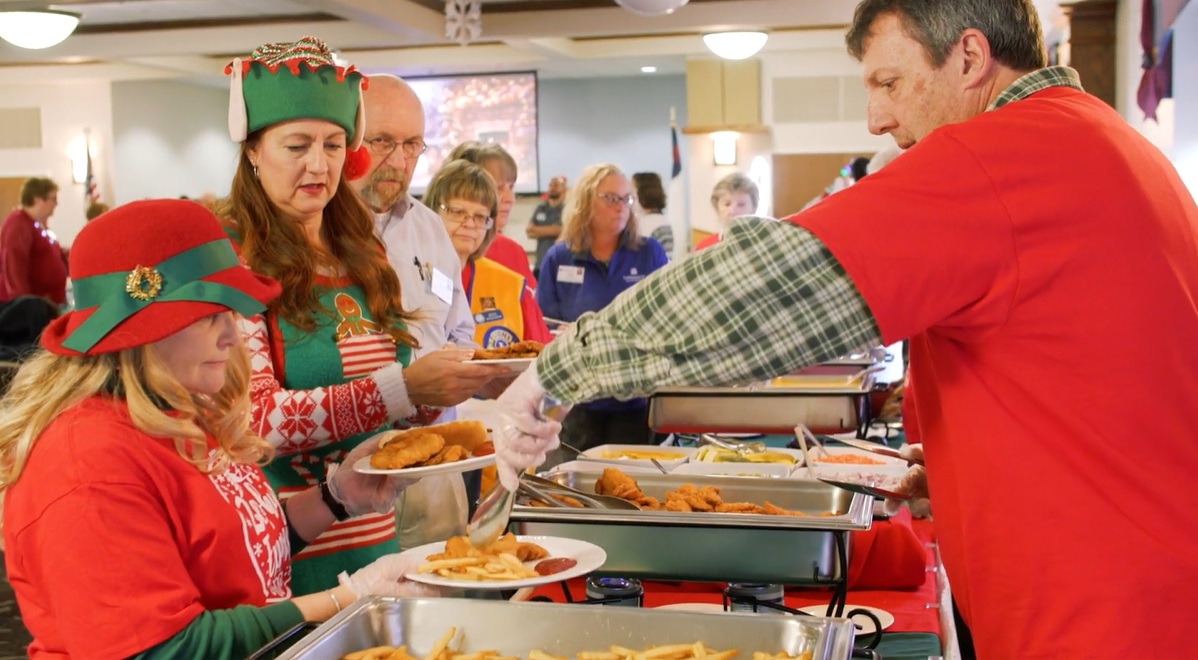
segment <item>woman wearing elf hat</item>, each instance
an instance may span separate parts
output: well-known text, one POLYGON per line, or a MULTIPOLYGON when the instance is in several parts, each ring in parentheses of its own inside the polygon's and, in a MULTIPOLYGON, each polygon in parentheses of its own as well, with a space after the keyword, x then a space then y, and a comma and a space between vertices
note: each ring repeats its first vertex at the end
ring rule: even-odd
MULTIPOLYGON (((7 574, 33 641, 30 656, 105 658, 112 657, 241 658, 300 621, 324 621, 360 595, 417 595, 423 588, 401 579, 410 566, 394 554, 343 577, 339 587, 294 599, 289 584, 291 555, 333 522, 335 509, 356 512, 387 509, 404 483, 345 470, 279 504, 257 464, 271 457, 274 449, 249 429, 249 366, 236 318, 257 314, 279 294, 278 284, 243 267, 215 216, 199 205, 182 200, 151 200, 121 206, 84 226, 70 254, 70 274, 76 297, 76 310, 54 321, 41 336, 42 351, 23 364, 0 408, 0 492, 4 494, 3 528, 7 574)), ((368 454, 368 442, 348 459, 368 454)))
MULTIPOLYGON (((360 91, 366 80, 355 68, 335 65, 325 44, 308 36, 295 43, 262 45, 247 60, 235 59, 226 71, 232 76, 229 120, 231 136, 241 143, 239 162, 225 207, 219 210, 250 268, 281 281, 282 293, 264 313, 242 324, 252 361, 252 428, 276 448, 276 458, 263 469, 282 500, 327 477, 337 464, 348 466, 343 457, 372 434, 418 412, 407 392, 445 373, 437 361, 470 359, 470 352, 459 349, 437 351, 408 365, 415 341, 407 331, 399 281, 374 233, 373 216, 346 181, 363 173, 370 159, 360 147, 364 130, 360 91)), ((374 512, 357 517, 338 515, 339 522, 296 557, 292 585, 296 593, 309 593, 333 586, 338 571, 353 570, 397 549, 394 516, 374 512)))

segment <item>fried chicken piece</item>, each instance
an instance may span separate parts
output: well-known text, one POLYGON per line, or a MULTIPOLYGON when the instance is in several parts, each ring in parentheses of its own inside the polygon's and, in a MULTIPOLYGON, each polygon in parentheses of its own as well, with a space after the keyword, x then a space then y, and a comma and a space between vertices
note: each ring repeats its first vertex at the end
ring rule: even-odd
POLYGON ((460 461, 469 457, 469 451, 465 448, 459 445, 445 445, 437 454, 420 464, 424 467, 460 461))
POLYGON ((522 562, 534 561, 548 557, 549 553, 545 548, 534 543, 526 542, 519 542, 516 547, 515 556, 522 562))
POLYGON ((596 494, 614 496, 634 502, 643 509, 655 509, 660 507, 660 503, 656 499, 646 495, 640 489, 636 481, 618 469, 612 468, 606 468, 595 485, 596 494))
POLYGON ((479 554, 477 549, 470 544, 467 537, 461 536, 455 536, 447 539, 445 549, 442 553, 431 555, 427 558, 430 561, 445 559, 455 559, 473 556, 479 554))
POLYGON ((670 502, 674 502, 683 501, 692 511, 711 512, 715 511, 715 505, 708 501, 708 497, 709 493, 690 484, 685 484, 682 486, 666 493, 667 503, 667 509, 670 502))
POLYGON ((442 436, 432 433, 425 434, 408 434, 401 439, 390 442, 385 440, 380 442, 380 449, 371 456, 370 463, 373 468, 380 469, 401 469, 414 466, 425 461, 434 456, 443 449, 445 442, 442 436))
POLYGON ((767 501, 766 501, 763 508, 763 513, 770 515, 801 517, 808 515, 799 511, 792 511, 777 506, 767 501))
POLYGON ((529 340, 519 342, 506 346, 498 347, 491 349, 475 349, 473 356, 475 360, 534 358, 540 354, 544 346, 541 342, 529 340))
POLYGON ((693 512, 693 509, 689 505, 684 498, 679 497, 671 498, 667 496, 667 500, 663 508, 667 511, 676 512, 693 512))

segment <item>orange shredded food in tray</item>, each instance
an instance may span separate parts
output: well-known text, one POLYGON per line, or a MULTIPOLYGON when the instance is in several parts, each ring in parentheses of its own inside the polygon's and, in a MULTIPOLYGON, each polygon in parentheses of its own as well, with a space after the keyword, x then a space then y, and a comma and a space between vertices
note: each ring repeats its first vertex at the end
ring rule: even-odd
POLYGON ((885 461, 879 460, 864 456, 853 454, 831 454, 815 459, 819 463, 844 464, 873 465, 884 465, 885 461))

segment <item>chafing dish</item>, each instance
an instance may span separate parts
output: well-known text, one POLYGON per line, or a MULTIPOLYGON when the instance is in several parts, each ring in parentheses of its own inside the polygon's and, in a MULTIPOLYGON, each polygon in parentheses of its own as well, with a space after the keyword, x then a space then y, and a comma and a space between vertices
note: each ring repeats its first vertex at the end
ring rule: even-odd
POLYGON ((791 433, 798 423, 823 431, 844 430, 863 430, 869 419, 869 396, 874 384, 874 373, 869 373, 851 385, 843 387, 822 388, 810 387, 781 387, 759 384, 737 387, 675 387, 657 390, 649 397, 649 426, 658 432, 689 433, 749 432, 772 433, 791 433))
POLYGON ((523 603, 456 599, 398 599, 377 597, 358 601, 286 650, 279 658, 335 660, 348 653, 380 645, 405 646, 412 655, 423 658, 451 626, 458 629, 464 652, 494 649, 502 655, 525 657, 534 648, 556 656, 572 657, 580 651, 602 651, 615 644, 633 648, 700 641, 713 649, 740 649, 739 658, 750 658, 755 651, 796 655, 811 650, 813 660, 842 660, 851 657, 854 631, 851 621, 799 616, 766 616, 751 614, 710 614, 570 604, 523 603))
MULTIPOLYGON (((749 514, 683 513, 664 511, 621 511, 567 508, 557 509, 517 506, 512 513, 511 525, 518 534, 559 536, 589 541, 605 549, 609 557, 597 574, 655 579, 767 582, 792 584, 823 583, 840 579, 842 572, 836 544, 842 542, 847 557, 847 531, 868 528, 872 521, 872 498, 811 481, 692 475, 636 474, 635 478, 645 494, 662 499, 665 492, 687 484, 718 487, 722 498, 728 502, 770 503, 811 515, 798 517, 749 514)), ((592 493, 599 472, 551 472, 544 477, 592 493)))

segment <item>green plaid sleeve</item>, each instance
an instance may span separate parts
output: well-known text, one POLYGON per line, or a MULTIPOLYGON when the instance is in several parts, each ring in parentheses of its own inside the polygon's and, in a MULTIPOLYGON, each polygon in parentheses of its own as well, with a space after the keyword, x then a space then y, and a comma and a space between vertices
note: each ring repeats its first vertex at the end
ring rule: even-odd
POLYGON ((661 387, 677 385, 729 385, 765 379, 881 343, 877 324, 847 274, 823 244, 805 229, 789 223, 751 218, 735 222, 720 244, 655 273, 621 295, 601 312, 582 315, 573 328, 547 345, 537 362, 538 375, 549 395, 573 403, 614 396, 626 398, 645 395, 661 387))

